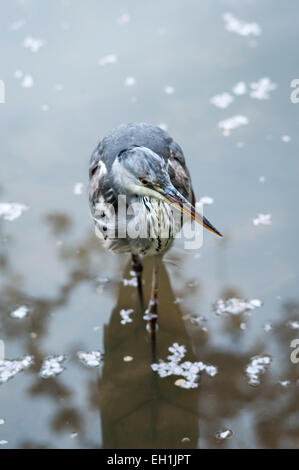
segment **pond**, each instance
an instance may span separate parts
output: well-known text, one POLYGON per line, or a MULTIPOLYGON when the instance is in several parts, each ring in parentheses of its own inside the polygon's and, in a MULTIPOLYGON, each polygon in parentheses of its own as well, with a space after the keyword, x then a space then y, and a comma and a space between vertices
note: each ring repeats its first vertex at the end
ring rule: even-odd
MULTIPOLYGON (((25 360, 22 364, 9 364, 13 371, 24 368, 7 382, 2 362, 0 393, 0 448, 299 448, 299 364, 291 360, 291 342, 299 337, 298 252, 297 245, 298 219, 295 212, 298 199, 298 144, 299 104, 292 103, 290 83, 298 77, 298 4, 269 2, 220 0, 112 1, 62 1, 13 0, 1 8, 1 77, 6 102, 0 104, 1 131, 0 222, 0 338, 6 360, 25 360), (95 235, 87 198, 89 157, 99 140, 119 123, 136 121, 161 125, 183 147, 197 199, 203 198, 205 215, 224 235, 223 240, 206 231, 201 250, 185 250, 181 239, 165 256, 160 278, 159 328, 156 341, 157 358, 167 362, 170 348, 177 343, 179 362, 189 361, 215 367, 212 374, 197 369, 194 388, 186 388, 183 375, 162 377, 152 369, 151 342, 133 284, 129 256, 106 253, 95 235), (84 352, 101 352, 87 368, 84 352), (44 364, 48 357, 61 355, 57 362, 44 364), (3 203, 17 203, 23 206, 8 206, 3 203)), ((150 293, 151 259, 145 261, 144 287, 146 299, 150 293)))

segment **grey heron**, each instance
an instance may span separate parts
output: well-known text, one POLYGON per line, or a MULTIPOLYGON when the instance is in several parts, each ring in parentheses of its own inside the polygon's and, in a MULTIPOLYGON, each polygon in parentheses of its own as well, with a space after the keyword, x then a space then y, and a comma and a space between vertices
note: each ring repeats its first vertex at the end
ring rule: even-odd
POLYGON ((157 314, 158 290, 158 271, 161 258, 170 247, 181 226, 183 214, 187 214, 193 220, 220 236, 220 232, 203 216, 195 210, 195 199, 190 176, 181 147, 161 128, 144 123, 121 124, 110 132, 98 145, 91 157, 89 171, 89 195, 90 207, 98 235, 103 239, 104 246, 109 250, 116 253, 130 253, 132 257, 132 265, 138 281, 138 289, 142 307, 144 309, 141 274, 142 270, 142 256, 154 256, 154 261, 151 295, 147 312, 151 329, 155 329, 157 314), (127 228, 132 225, 145 230, 131 234, 127 228), (129 208, 137 204, 144 210, 130 212, 129 208), (120 210, 120 197, 124 197, 125 211, 120 210))

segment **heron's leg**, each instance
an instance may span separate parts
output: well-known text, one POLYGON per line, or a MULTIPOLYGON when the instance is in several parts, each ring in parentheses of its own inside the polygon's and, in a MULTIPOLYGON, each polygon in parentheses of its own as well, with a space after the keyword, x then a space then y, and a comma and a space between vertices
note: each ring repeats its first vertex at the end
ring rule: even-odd
POLYGON ((154 262, 152 278, 151 295, 148 308, 146 312, 149 318, 148 325, 149 331, 151 336, 152 350, 152 358, 153 362, 156 362, 156 330, 158 315, 158 275, 161 262, 161 256, 154 256, 154 262))
POLYGON ((151 332, 155 332, 158 315, 158 276, 161 260, 160 256, 155 256, 154 259, 153 271, 152 278, 151 295, 147 312, 150 318, 152 316, 154 317, 149 320, 149 327, 151 332))
POLYGON ((142 275, 143 267, 139 256, 137 255, 132 254, 132 269, 135 273, 137 280, 137 284, 139 299, 141 306, 142 312, 144 312, 145 307, 143 294, 142 283, 142 275))

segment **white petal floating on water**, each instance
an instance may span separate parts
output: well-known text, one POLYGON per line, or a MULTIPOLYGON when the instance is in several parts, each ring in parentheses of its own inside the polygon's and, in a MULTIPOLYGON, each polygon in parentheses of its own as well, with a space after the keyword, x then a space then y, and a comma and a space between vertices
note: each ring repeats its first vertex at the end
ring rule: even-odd
POLYGON ((157 372, 160 377, 164 378, 172 375, 181 377, 175 381, 175 385, 187 389, 198 388, 198 381, 200 372, 205 371, 208 376, 214 377, 218 372, 216 367, 211 365, 207 365, 202 362, 192 362, 190 361, 180 362, 185 357, 186 351, 186 347, 175 342, 171 347, 168 348, 171 354, 167 358, 168 362, 162 360, 158 363, 152 364, 151 367, 153 371, 157 372))
POLYGON ((285 388, 289 386, 291 382, 289 381, 291 380, 286 380, 284 381, 279 381, 279 384, 283 387, 285 388))
POLYGON ((125 24, 131 21, 131 18, 129 14, 125 13, 124 13, 117 19, 117 23, 121 25, 125 24))
POLYGON ((266 77, 263 78, 262 78, 257 82, 252 82, 250 85, 252 91, 250 92, 250 96, 253 98, 261 100, 269 99, 270 98, 270 94, 269 93, 277 88, 277 86, 275 83, 271 82, 270 78, 266 77))
POLYGON ((249 384, 252 385, 256 385, 260 384, 260 375, 264 374, 266 371, 271 362, 271 357, 266 355, 264 356, 255 356, 250 359, 250 363, 247 365, 246 369, 246 373, 249 379, 249 384))
POLYGON ((23 204, 17 203, 0 203, 0 217, 2 217, 6 220, 9 221, 13 221, 21 216, 23 212, 28 210, 30 208, 29 207, 23 204))
POLYGON ((291 141, 291 137, 287 135, 283 135, 281 138, 282 141, 286 143, 290 142, 291 141))
POLYGON ((179 387, 182 388, 190 388, 188 382, 184 379, 177 379, 174 383, 174 385, 179 387))
POLYGON ((223 18, 225 23, 225 27, 227 31, 232 32, 238 34, 242 36, 248 36, 250 35, 255 36, 259 36, 262 32, 261 28, 258 23, 254 22, 251 23, 240 20, 235 17, 230 13, 228 12, 223 15, 223 18))
POLYGON ((4 425, 5 423, 5 419, 4 418, 0 418, 0 425, 4 425))
POLYGON ((102 357, 103 359, 103 354, 99 351, 95 351, 87 352, 81 351, 77 353, 78 360, 79 359, 80 360, 82 364, 89 368, 95 368, 100 366, 103 364, 102 357))
POLYGON ((229 136, 231 132, 231 130, 235 129, 241 126, 249 124, 249 119, 245 116, 241 115, 237 115, 232 117, 225 120, 221 121, 218 123, 218 127, 222 130, 224 136, 229 136))
POLYGON ((6 382, 14 377, 14 376, 28 368, 33 364, 34 360, 33 356, 26 356, 22 359, 18 360, 0 360, 0 384, 6 383, 6 382))
POLYGON ((216 95, 210 99, 210 103, 216 106, 217 107, 224 109, 228 107, 234 100, 234 97, 228 93, 224 92, 224 93, 217 95, 216 95))
POLYGON ((78 433, 74 432, 70 434, 70 439, 76 439, 74 438, 78 437, 78 433))
POLYGON ((123 359, 124 362, 132 362, 134 358, 131 356, 125 356, 123 359))
POLYGON ((130 316, 135 311, 132 309, 127 309, 129 310, 122 309, 120 312, 121 320, 120 324, 124 325, 128 323, 132 323, 133 321, 130 316))
POLYGON ((125 86, 127 87, 131 87, 136 85, 136 81, 135 77, 129 76, 131 77, 127 77, 125 81, 125 86))
POLYGON ((229 429, 223 429, 223 430, 216 432, 216 434, 215 435, 218 440, 225 440, 231 438, 233 436, 233 432, 229 429))
POLYGON ((165 93, 169 95, 173 94, 175 92, 175 88, 172 86, 166 86, 165 89, 165 93))
POLYGON ((29 307, 25 306, 21 306, 17 308, 17 309, 10 313, 10 317, 16 319, 21 319, 25 318, 28 314, 30 310, 29 307))
POLYGON ((167 359, 171 362, 177 363, 178 362, 184 358, 186 353, 186 348, 184 345, 180 345, 177 343, 173 343, 173 345, 168 348, 169 352, 172 353, 171 355, 167 356, 167 359))
POLYGON ((241 81, 240 80, 233 88, 233 90, 232 90, 234 94, 239 96, 242 95, 246 94, 247 90, 247 86, 245 82, 241 81))
POLYGON ((215 307, 215 311, 217 315, 222 315, 227 314, 238 315, 253 309, 258 308, 262 306, 262 302, 258 299, 254 299, 250 301, 248 301, 236 298, 231 298, 227 300, 220 299, 216 302, 215 307))
POLYGON ((109 64, 113 64, 117 62, 118 60, 118 59, 117 55, 113 54, 110 54, 105 56, 101 58, 100 58, 98 62, 100 66, 104 66, 109 64))
POLYGON ((65 355, 51 355, 53 356, 49 356, 44 360, 39 374, 41 378, 45 379, 52 378, 53 378, 61 374, 65 369, 63 365, 67 358, 67 356, 65 355))
POLYGON ((150 321, 159 317, 157 316, 159 315, 150 313, 149 312, 147 309, 143 317, 143 319, 147 321, 150 321))
POLYGON ((11 23, 10 28, 12 31, 16 31, 20 29, 26 24, 26 21, 23 17, 22 19, 14 21, 15 22, 11 23))
POLYGON ((295 321, 297 320, 293 321, 289 321, 287 324, 288 328, 289 326, 290 328, 295 330, 299 330, 299 321, 295 321))
POLYGON ((21 87, 26 89, 31 88, 34 86, 34 80, 32 76, 33 75, 27 74, 23 77, 23 79, 21 83, 21 87))
POLYGON ((133 277, 130 279, 123 279, 123 285, 126 286, 137 287, 138 285, 137 277, 133 277))
POLYGON ((31 52, 35 53, 39 51, 45 44, 45 42, 44 40, 39 38, 35 38, 31 36, 26 36, 23 42, 23 47, 28 49, 32 51, 31 52))
POLYGON ((0 440, 0 444, 1 446, 4 445, 8 444, 8 441, 6 440, 0 440))
POLYGON ((270 225, 272 224, 271 215, 269 214, 258 214, 256 218, 254 219, 253 220, 253 224, 257 226, 260 225, 270 225))
POLYGON ((81 195, 83 192, 84 184, 79 182, 77 183, 76 183, 74 187, 73 192, 76 195, 81 195))
POLYGON ((208 196, 205 196, 200 198, 199 203, 204 204, 210 205, 214 203, 214 199, 213 198, 208 196))
POLYGON ((266 179, 264 176, 260 176, 259 178, 259 182, 262 183, 263 183, 267 180, 266 179))

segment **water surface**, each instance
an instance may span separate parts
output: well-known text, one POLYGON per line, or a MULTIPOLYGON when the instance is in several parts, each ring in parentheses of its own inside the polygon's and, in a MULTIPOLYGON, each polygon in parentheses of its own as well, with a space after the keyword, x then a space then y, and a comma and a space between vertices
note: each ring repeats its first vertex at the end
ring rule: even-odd
MULTIPOLYGON (((296 203, 298 199, 298 105, 290 103, 290 81, 298 77, 298 5, 294 2, 280 3, 249 1, 216 0, 113 1, 60 1, 14 0, 1 7, 1 77, 6 87, 6 103, 0 105, 1 133, 0 202, 22 202, 31 208, 13 223, 0 219, 0 271, 1 293, 0 338, 5 341, 7 360, 33 354, 36 364, 0 387, 0 417, 6 420, 0 427, 0 440, 8 441, 2 448, 160 448, 282 448, 299 446, 298 382, 299 365, 290 362, 290 342, 299 335, 286 324, 299 319, 298 266, 296 203), (197 390, 184 390, 174 385, 176 377, 160 378, 151 372, 151 346, 134 287, 125 287, 121 279, 130 277, 129 258, 104 252, 94 234, 87 201, 88 156, 105 133, 120 122, 141 121, 164 125, 184 149, 197 197, 210 196, 215 202, 204 209, 209 219, 225 236, 223 241, 206 232, 201 252, 185 251, 179 240, 166 257, 161 275, 160 326, 157 336, 157 356, 165 360, 168 348, 175 342, 186 346, 188 359, 217 365, 219 372, 214 378, 202 374, 197 390), (239 97, 225 110, 212 105, 209 98, 226 91, 232 94, 232 87, 241 80, 249 84, 267 76, 278 86, 266 101, 251 98, 248 93, 239 97), (263 306, 246 315, 218 317, 212 308, 217 299, 234 297, 262 300, 263 306), (226 31, 222 15, 228 11, 246 21, 257 22, 263 30, 259 37, 245 37, 226 31), (38 376, 42 361, 49 355, 67 353, 66 370, 57 378, 45 380, 38 376), (245 369, 252 357, 259 354, 272 356, 272 362, 256 388, 249 385, 245 369), (104 352, 104 367, 93 370, 85 368, 75 357, 78 350, 104 352), (247 116, 249 124, 232 131, 230 136, 224 137, 217 123, 235 115, 247 116), (22 45, 25 37, 41 38, 45 43, 36 54, 22 45), (23 304, 32 308, 28 318, 14 320, 8 314, 23 304), (259 213, 272 215, 272 225, 254 225, 252 221, 259 213), (133 308, 132 323, 121 326, 119 310, 133 308), (204 330, 190 321, 195 314, 205 317, 204 330), (217 440, 216 433, 229 428, 233 434, 229 439, 217 440), (33 77, 34 86, 26 89, 21 86, 25 74, 33 77), (109 55, 117 56, 116 62, 101 66, 99 60, 109 55), (83 194, 75 195, 73 191, 76 183, 84 183, 83 194), (125 86, 128 77, 135 77, 136 85, 125 86), (174 93, 165 93, 165 87, 174 87, 174 93), (15 78, 16 71, 23 71, 23 78, 15 78), (134 357, 130 363, 122 359, 127 356, 134 357), (267 323, 273 328, 265 332, 267 323)), ((145 271, 145 291, 149 294, 150 264, 145 271)))

